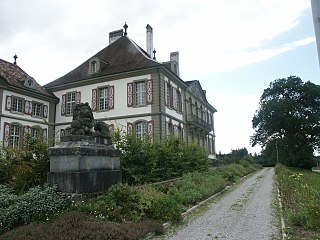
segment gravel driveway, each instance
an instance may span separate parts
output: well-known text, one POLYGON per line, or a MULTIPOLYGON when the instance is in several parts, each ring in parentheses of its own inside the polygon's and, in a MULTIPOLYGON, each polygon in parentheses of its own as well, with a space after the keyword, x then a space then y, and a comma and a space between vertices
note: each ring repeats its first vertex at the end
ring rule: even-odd
POLYGON ((200 216, 192 220, 185 226, 173 233, 167 233, 162 239, 180 240, 195 239, 201 239, 248 240, 257 240, 272 239, 276 236, 279 236, 279 231, 276 225, 278 221, 274 219, 273 209, 271 205, 273 200, 272 192, 274 187, 273 182, 274 172, 274 168, 265 168, 244 180, 235 190, 227 194, 220 200, 216 203, 212 203, 209 207, 209 210, 200 216))

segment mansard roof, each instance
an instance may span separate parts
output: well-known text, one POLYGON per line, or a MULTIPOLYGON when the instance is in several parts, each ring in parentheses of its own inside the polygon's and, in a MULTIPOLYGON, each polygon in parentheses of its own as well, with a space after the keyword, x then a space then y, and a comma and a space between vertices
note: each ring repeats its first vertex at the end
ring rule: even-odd
POLYGON ((43 95, 53 98, 56 98, 53 93, 52 93, 41 86, 32 78, 35 83, 35 87, 33 88, 29 88, 25 86, 24 85, 24 80, 31 77, 17 65, 6 61, 2 59, 0 59, 0 78, 4 79, 9 86, 15 87, 26 90, 29 92, 32 92, 43 95))
POLYGON ((101 76, 105 76, 113 74, 126 72, 160 65, 161 63, 151 58, 143 49, 139 47, 136 43, 126 36, 122 36, 117 40, 106 47, 70 72, 63 76, 45 85, 44 87, 49 88, 79 81, 86 79, 95 78, 101 76), (100 59, 100 68, 98 73, 92 74, 88 74, 89 70, 89 61, 95 58, 100 59))

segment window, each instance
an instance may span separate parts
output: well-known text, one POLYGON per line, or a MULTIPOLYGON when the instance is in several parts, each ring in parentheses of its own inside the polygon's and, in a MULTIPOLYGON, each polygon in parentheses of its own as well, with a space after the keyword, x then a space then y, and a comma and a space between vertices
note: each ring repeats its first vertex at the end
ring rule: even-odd
POLYGON ((65 130, 65 136, 70 136, 71 134, 71 127, 67 127, 65 130))
POLYGON ((97 72, 97 62, 96 61, 92 61, 90 64, 91 72, 92 74, 97 72))
POLYGON ((141 138, 141 139, 145 137, 147 133, 147 123, 144 121, 139 121, 141 122, 137 122, 135 125, 135 132, 137 137, 141 138))
POLYGON ((39 103, 33 102, 33 109, 32 107, 33 111, 33 116, 40 117, 42 117, 43 108, 43 104, 39 103))
POLYGON ((17 125, 13 125, 13 123, 10 127, 10 146, 14 148, 17 147, 19 147, 20 143, 21 127, 17 125))
POLYGON ((141 106, 146 105, 146 88, 144 80, 143 82, 136 82, 135 85, 135 106, 141 106))
POLYGON ((170 136, 174 134, 173 128, 173 124, 170 122, 168 124, 168 134, 166 135, 170 136))
POLYGON ((72 115, 73 113, 73 108, 75 105, 76 92, 70 92, 72 93, 67 93, 66 106, 66 114, 68 115, 72 115))
POLYGON ((24 100, 22 98, 16 97, 13 96, 12 99, 12 111, 17 112, 21 112, 22 114, 23 110, 23 102, 24 100))
POLYGON ((27 84, 30 88, 31 87, 33 86, 33 80, 32 79, 28 79, 27 84))
POLYGON ((169 107, 171 107, 171 86, 168 82, 167 84, 167 88, 166 101, 169 107))
POLYGON ((37 139, 40 138, 41 134, 40 129, 39 127, 33 127, 31 133, 33 135, 31 135, 33 139, 37 139))
POLYGON ((182 113, 182 103, 181 92, 177 90, 177 111, 180 113, 182 113))
POLYGON ((105 88, 100 88, 98 89, 99 93, 99 105, 98 110, 100 111, 107 110, 108 108, 109 97, 108 96, 108 87, 103 87, 105 88))

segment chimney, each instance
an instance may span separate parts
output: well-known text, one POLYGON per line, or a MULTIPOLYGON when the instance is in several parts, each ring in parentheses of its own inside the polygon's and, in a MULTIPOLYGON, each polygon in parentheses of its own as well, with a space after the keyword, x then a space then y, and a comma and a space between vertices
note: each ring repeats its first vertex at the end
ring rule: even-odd
POLYGON ((123 29, 119 29, 121 30, 117 30, 109 33, 109 45, 114 42, 118 39, 122 37, 123 35, 123 29))
POLYGON ((175 52, 171 52, 170 55, 171 69, 175 74, 179 76, 179 52, 177 51, 175 52))
POLYGON ((148 24, 147 23, 146 30, 146 43, 147 53, 148 53, 150 57, 152 57, 153 45, 153 31, 152 27, 148 24))

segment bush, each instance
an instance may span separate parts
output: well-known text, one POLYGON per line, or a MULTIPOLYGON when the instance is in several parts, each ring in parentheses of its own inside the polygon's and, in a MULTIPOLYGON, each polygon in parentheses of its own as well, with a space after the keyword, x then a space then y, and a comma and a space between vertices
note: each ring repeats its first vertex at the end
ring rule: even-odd
POLYGON ((5 208, 13 204, 18 200, 18 196, 16 195, 12 189, 4 185, 0 185, 0 209, 3 208, 5 208))
POLYGON ((186 173, 196 171, 202 171, 207 170, 210 166, 210 162, 208 159, 208 155, 204 149, 195 144, 187 144, 181 140, 173 137, 160 141, 156 140, 150 141, 147 137, 143 139, 138 138, 131 134, 124 135, 120 141, 118 134, 117 146, 123 153, 120 159, 123 179, 123 181, 129 184, 142 184, 166 180, 179 177, 186 173))
POLYGON ((150 217, 164 222, 173 220, 174 221, 179 221, 182 219, 181 215, 184 210, 183 208, 173 197, 165 195, 160 198, 157 198, 152 201, 151 207, 149 211, 148 212, 148 216, 150 217))
POLYGON ((4 232, 15 227, 35 221, 48 221, 54 216, 58 214, 62 211, 66 209, 67 205, 67 201, 64 196, 56 192, 57 189, 46 186, 39 186, 29 190, 28 192, 21 196, 16 198, 10 205, 7 204, 0 209, 0 233, 4 232))
POLYGON ((0 237, 0 239, 7 240, 13 239, 36 240, 52 240, 59 239, 63 240, 72 239, 90 239, 99 240, 124 239, 128 240, 139 239, 143 237, 150 232, 163 233, 163 227, 161 223, 151 220, 145 220, 138 223, 124 223, 98 222, 83 213, 74 211, 70 211, 60 216, 53 223, 43 223, 26 225, 8 232, 0 237))
POLYGON ((29 188, 37 186, 46 183, 47 173, 49 169, 50 160, 48 154, 48 144, 43 141, 41 137, 32 140, 28 134, 24 143, 23 149, 11 148, 0 148, 0 184, 6 184, 13 188, 16 192, 21 193, 26 192, 29 188))

